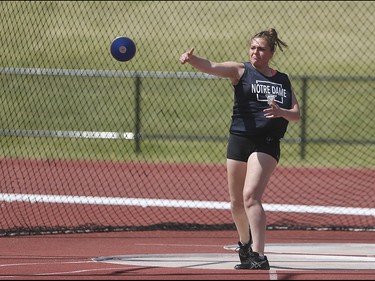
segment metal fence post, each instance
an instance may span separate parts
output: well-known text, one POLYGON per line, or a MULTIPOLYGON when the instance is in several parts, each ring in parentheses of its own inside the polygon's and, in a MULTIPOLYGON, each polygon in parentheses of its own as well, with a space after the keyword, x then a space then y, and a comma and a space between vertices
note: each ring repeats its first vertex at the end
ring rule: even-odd
POLYGON ((136 154, 140 153, 141 151, 141 100, 141 77, 137 74, 135 77, 135 137, 134 135, 135 141, 135 150, 136 154))
POLYGON ((301 103, 302 101, 301 114, 301 122, 300 149, 300 156, 303 161, 305 158, 305 153, 307 142, 306 133, 307 113, 307 97, 308 77, 304 76, 303 78, 302 76, 302 91, 301 89, 302 94, 302 98, 301 103))

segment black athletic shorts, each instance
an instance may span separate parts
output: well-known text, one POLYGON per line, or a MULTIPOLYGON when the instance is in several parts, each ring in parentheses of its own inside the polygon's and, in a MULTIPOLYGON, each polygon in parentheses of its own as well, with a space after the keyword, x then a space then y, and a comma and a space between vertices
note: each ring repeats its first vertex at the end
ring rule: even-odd
POLYGON ((279 162, 280 156, 280 140, 281 139, 267 136, 242 136, 230 134, 228 143, 227 148, 227 159, 238 160, 238 161, 247 162, 250 155, 254 152, 261 152, 270 155, 275 158, 277 162, 279 162))

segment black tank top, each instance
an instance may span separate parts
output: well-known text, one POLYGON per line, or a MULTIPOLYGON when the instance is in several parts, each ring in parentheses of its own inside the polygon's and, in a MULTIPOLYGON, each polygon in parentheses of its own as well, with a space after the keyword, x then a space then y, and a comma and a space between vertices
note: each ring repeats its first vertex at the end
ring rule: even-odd
POLYGON ((275 101, 280 108, 291 109, 292 99, 292 95, 291 84, 289 78, 286 74, 277 71, 272 77, 265 76, 256 70, 249 61, 244 63, 245 68, 244 72, 238 84, 234 86, 234 102, 232 120, 230 128, 230 132, 233 134, 249 136, 270 136, 278 138, 282 138, 286 132, 289 122, 283 118, 273 118, 269 119, 265 118, 263 110, 269 107, 266 96, 269 94, 275 95, 275 101))

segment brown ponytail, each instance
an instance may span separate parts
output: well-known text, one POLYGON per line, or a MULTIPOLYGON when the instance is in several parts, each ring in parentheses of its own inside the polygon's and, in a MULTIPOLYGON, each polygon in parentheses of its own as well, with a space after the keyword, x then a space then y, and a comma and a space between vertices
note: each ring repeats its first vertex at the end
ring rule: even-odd
POLYGON ((264 38, 268 42, 272 52, 275 52, 277 47, 279 47, 281 51, 283 51, 283 47, 288 47, 288 45, 278 38, 278 35, 275 29, 273 28, 269 28, 268 30, 259 32, 251 38, 250 43, 253 39, 258 38, 264 38))

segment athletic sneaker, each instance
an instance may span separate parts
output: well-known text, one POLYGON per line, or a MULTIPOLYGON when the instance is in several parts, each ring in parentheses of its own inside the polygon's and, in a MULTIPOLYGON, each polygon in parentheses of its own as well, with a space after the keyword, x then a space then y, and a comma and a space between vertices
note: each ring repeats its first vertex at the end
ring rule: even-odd
POLYGON ((236 265, 235 268, 235 269, 240 270, 269 270, 270 268, 268 260, 266 256, 265 255, 262 259, 259 255, 259 253, 255 252, 250 252, 249 257, 246 261, 243 262, 241 259, 241 264, 236 265))
POLYGON ((239 252, 239 256, 241 263, 246 263, 250 257, 250 253, 252 252, 251 244, 251 240, 249 243, 245 244, 241 243, 243 242, 238 242, 238 246, 240 246, 235 250, 239 252))

